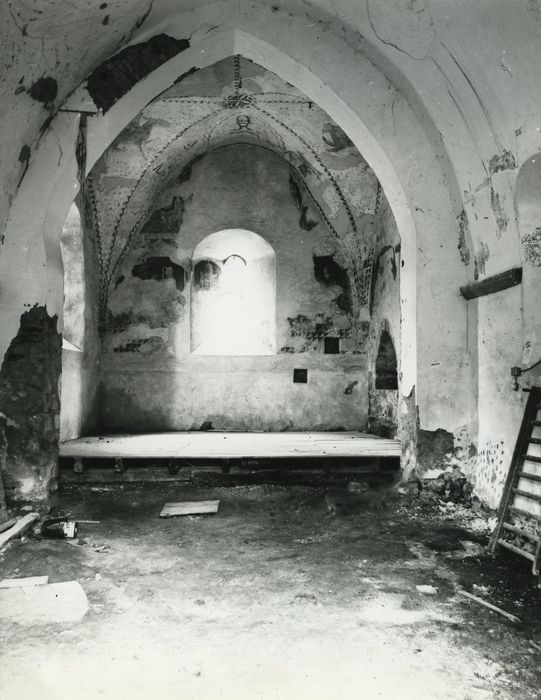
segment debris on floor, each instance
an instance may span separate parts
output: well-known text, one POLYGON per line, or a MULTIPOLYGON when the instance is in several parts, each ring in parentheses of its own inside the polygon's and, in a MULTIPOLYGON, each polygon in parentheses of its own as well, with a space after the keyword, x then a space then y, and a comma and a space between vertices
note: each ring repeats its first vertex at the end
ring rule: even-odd
POLYGON ((76 622, 81 620, 87 612, 89 607, 87 597, 80 583, 76 581, 65 582, 27 587, 17 587, 0 589, 0 619, 24 625, 76 622))
POLYGON ((159 517, 164 518, 183 515, 195 515, 213 513, 217 513, 220 501, 218 500, 208 500, 210 501, 165 503, 159 517))
POLYGON ((62 539, 72 539, 76 537, 78 528, 77 522, 73 520, 69 520, 65 518, 60 517, 56 518, 46 519, 41 525, 40 531, 42 536, 49 538, 62 539))
MULTIPOLYGON (((51 581, 80 581, 88 597, 89 612, 80 623, 61 626, 63 619, 49 612, 50 625, 1 620, 6 603, 0 598, 0 646, 12 660, 12 670, 0 672, 0 697, 18 697, 14 689, 26 683, 29 667, 50 670, 51 688, 62 682, 66 697, 119 698, 126 689, 110 688, 120 669, 134 681, 136 697, 146 681, 145 696, 154 696, 161 679, 175 690, 201 670, 210 685, 186 690, 187 697, 210 697, 226 675, 236 686, 250 669, 261 675, 280 666, 332 678, 329 697, 351 697, 335 684, 345 677, 344 686, 358 693, 358 659, 362 658, 367 677, 377 678, 371 692, 360 691, 366 697, 394 697, 396 688, 407 679, 417 698, 538 700, 541 677, 539 642, 541 638, 541 591, 532 580, 530 568, 503 551, 494 557, 485 551, 492 512, 457 502, 455 510, 441 513, 439 496, 424 488, 419 495, 389 496, 384 510, 374 506, 375 489, 356 475, 354 488, 341 483, 346 502, 357 503, 352 515, 329 517, 326 493, 340 493, 335 480, 318 486, 261 484, 204 488, 191 484, 120 485, 100 492, 77 485, 61 491, 62 501, 47 516, 73 520, 96 519, 102 523, 88 526, 89 535, 77 540, 53 540, 34 535, 15 541, 0 555, 0 578, 49 575, 51 581), (154 524, 165 502, 194 504, 210 499, 220 501, 218 517, 187 515, 184 521, 162 519, 158 528, 154 524), (460 588, 523 620, 520 625, 457 592, 460 588), (153 648, 152 664, 141 662, 141 639, 153 648), (93 668, 86 666, 92 649, 93 668)), ((309 687, 301 697, 318 697, 317 686, 309 687)), ((47 585, 2 591, 32 592, 47 585)), ((236 694, 236 698, 254 696, 252 684, 249 692, 236 694)), ((280 685, 276 697, 290 697, 280 685)))
POLYGON ((521 623, 521 619, 488 602, 481 598, 461 589, 456 592, 461 596, 467 598, 482 605, 495 612, 497 612, 511 621, 517 623, 521 623))
POLYGON ((473 486, 458 466, 440 472, 435 478, 430 479, 424 478, 423 486, 440 497, 446 505, 460 503, 471 503, 473 495, 473 486))
POLYGON ((1 533, 11 528, 17 522, 17 518, 11 518, 7 520, 6 520, 0 524, 0 533, 1 533))

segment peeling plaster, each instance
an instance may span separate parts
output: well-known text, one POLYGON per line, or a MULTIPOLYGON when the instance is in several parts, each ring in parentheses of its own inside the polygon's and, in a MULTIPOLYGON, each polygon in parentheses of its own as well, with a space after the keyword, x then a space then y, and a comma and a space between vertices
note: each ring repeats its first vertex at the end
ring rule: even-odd
POLYGON ((487 244, 483 242, 480 245, 479 249, 475 256, 474 261, 474 279, 477 280, 480 274, 485 274, 485 267, 486 263, 490 256, 490 252, 487 244))
POLYGON ((496 234, 497 238, 500 238, 507 229, 509 218, 505 211, 499 194, 495 192, 494 188, 491 185, 490 194, 490 201, 492 210, 496 220, 497 229, 496 234))
POLYGON ((490 175, 501 171, 511 170, 516 169, 517 166, 515 157, 510 151, 504 150, 501 154, 497 154, 493 156, 490 160, 489 165, 489 169, 490 175))
POLYGON ((58 94, 58 85, 56 80, 50 76, 43 76, 33 83, 31 87, 29 88, 28 93, 33 99, 44 104, 47 109, 52 109, 52 106, 58 94))
POLYGON ((537 267, 541 267, 541 225, 529 233, 522 237, 521 243, 524 259, 527 262, 537 267))
POLYGON ((465 209, 462 209, 457 219, 459 228, 459 239, 457 248, 458 248, 461 260, 464 265, 468 265, 470 262, 470 252, 466 242, 470 235, 468 218, 465 209))

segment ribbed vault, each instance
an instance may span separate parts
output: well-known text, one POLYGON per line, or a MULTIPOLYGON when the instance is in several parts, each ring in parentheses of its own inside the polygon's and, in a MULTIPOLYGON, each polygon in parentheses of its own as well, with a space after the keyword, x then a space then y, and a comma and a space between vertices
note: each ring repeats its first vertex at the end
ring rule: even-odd
POLYGON ((338 256, 349 273, 356 308, 368 310, 372 267, 383 194, 377 178, 347 136, 326 113, 294 87, 271 72, 239 56, 233 56, 182 79, 148 105, 121 133, 96 164, 86 180, 86 204, 91 214, 100 268, 100 307, 104 315, 111 285, 135 239, 141 232, 159 194, 180 179, 190 164, 207 153, 227 145, 241 144, 273 150, 290 166, 290 185, 298 203, 301 217, 310 218, 310 210, 320 216, 337 244, 338 256))

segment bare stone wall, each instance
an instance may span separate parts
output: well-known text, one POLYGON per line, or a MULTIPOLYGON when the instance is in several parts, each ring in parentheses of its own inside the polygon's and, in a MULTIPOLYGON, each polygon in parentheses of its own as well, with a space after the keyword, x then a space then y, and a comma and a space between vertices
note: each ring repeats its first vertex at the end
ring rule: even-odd
POLYGON ((56 487, 55 479, 57 467, 60 405, 58 391, 58 385, 61 369, 61 338, 57 330, 57 319, 48 315, 46 308, 35 306, 24 313, 21 318, 19 331, 9 346, 0 370, 0 404, 2 411, 0 417, 1 437, 2 474, 7 495, 14 499, 43 498, 56 487))

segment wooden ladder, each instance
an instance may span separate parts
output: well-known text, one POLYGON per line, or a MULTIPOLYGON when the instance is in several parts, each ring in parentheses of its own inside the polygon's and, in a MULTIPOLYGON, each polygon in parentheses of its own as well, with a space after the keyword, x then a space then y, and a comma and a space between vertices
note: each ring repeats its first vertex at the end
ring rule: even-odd
POLYGON ((532 561, 533 575, 539 575, 541 566, 541 387, 530 388, 528 399, 499 508, 497 524, 489 542, 489 551, 493 553, 498 545, 503 547, 532 561), (514 515, 534 521, 534 527, 531 532, 521 529, 508 520, 514 515), (522 546, 518 546, 504 539, 505 532, 518 536, 522 546), (533 544, 534 552, 523 549, 526 540, 533 544))

